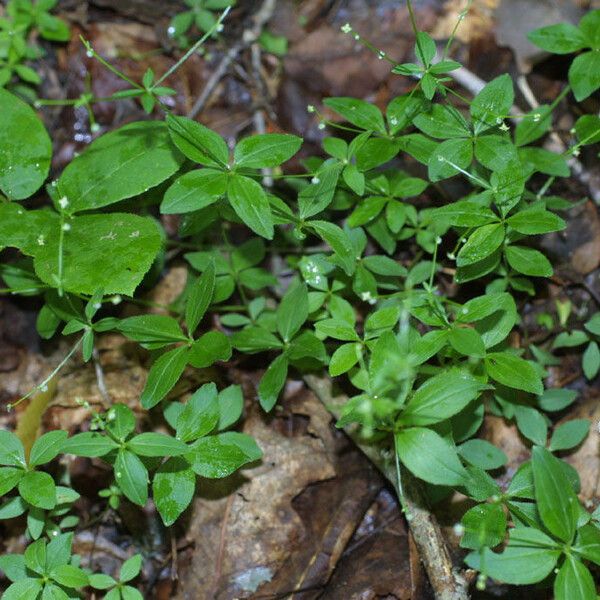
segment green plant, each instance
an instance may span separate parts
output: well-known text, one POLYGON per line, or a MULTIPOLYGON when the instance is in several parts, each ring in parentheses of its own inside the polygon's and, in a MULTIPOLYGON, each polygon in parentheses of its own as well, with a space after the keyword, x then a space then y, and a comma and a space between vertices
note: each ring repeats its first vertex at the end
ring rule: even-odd
POLYGON ((217 21, 217 17, 214 11, 221 11, 235 5, 235 0, 185 0, 185 4, 189 7, 189 10, 181 12, 174 16, 171 20, 167 31, 169 36, 175 40, 182 49, 190 46, 189 37, 190 32, 195 28, 201 33, 205 33, 215 28, 217 21))
MULTIPOLYGON (((171 433, 145 432, 131 408, 119 403, 91 416, 89 430, 71 436, 55 431, 39 438, 27 462, 18 438, 5 431, 1 493, 19 489, 0 510, 6 519, 11 504, 36 513, 29 554, 47 548, 41 534, 55 532, 52 512, 76 498, 59 502, 53 477, 37 468, 61 453, 101 459, 113 468, 114 481, 99 494, 116 510, 123 499, 144 506, 149 485, 163 522, 170 527, 192 501, 197 477, 221 478, 260 459, 261 451, 251 437, 231 429, 244 414, 241 387, 204 384, 185 402, 179 402, 176 385, 186 368, 200 369, 248 354, 261 354, 269 364, 256 389, 264 410, 273 410, 290 371, 302 375, 327 370, 354 394, 341 409, 338 427, 359 426, 363 440, 392 458, 400 503, 407 507, 403 484, 417 478, 431 501, 440 501, 456 489, 475 503, 462 519, 467 564, 479 571, 478 587, 485 588, 487 576, 516 585, 545 581, 555 568, 554 591, 557 600, 596 597, 586 562, 598 563, 598 521, 578 503, 579 474, 553 453, 568 451, 585 439, 590 422, 576 419, 555 427, 551 417, 575 401, 575 391, 543 388, 551 348, 516 348, 509 337, 520 324, 521 294, 534 295, 554 268, 535 244, 535 236, 564 229, 566 221, 557 214, 571 203, 547 194, 555 179, 570 175, 568 160, 584 145, 600 142, 600 122, 592 114, 579 117, 570 149, 559 155, 536 145, 551 129, 553 111, 570 90, 568 86, 551 106, 542 106, 512 123, 513 83, 507 74, 492 80, 471 101, 457 94, 446 75, 460 65, 446 58, 452 39, 438 62, 433 40, 415 27, 417 63, 399 65, 375 48, 394 73, 419 77, 411 92, 393 99, 384 110, 355 98, 328 98, 323 103, 341 122, 333 122, 312 106, 322 128, 339 128, 340 136, 323 139, 324 156, 306 158, 304 174, 288 175, 282 166, 300 150, 302 138, 280 133, 252 135, 239 140, 232 151, 218 134, 193 120, 171 114, 160 102, 165 78, 147 74, 141 85, 104 63, 132 86, 127 94, 139 96, 148 112, 159 107, 166 119, 133 123, 99 137, 45 189, 52 204, 43 208, 24 207, 47 179, 51 156, 50 138, 33 110, 7 91, 0 91, 0 154, 0 244, 18 249, 24 258, 1 268, 7 292, 42 296, 38 327, 41 337, 78 336, 64 362, 81 348, 85 360, 92 358, 96 334, 116 330, 151 353, 153 361, 140 399, 142 407, 163 417, 171 433), (124 318, 106 315, 105 306, 122 300, 136 304, 136 290, 154 282, 165 259, 164 242, 188 251, 189 278, 181 297, 159 315, 145 312, 124 318), (504 491, 491 475, 508 461, 502 450, 476 436, 487 412, 512 420, 532 447, 532 459, 522 464, 504 491), (427 190, 456 175, 469 185, 468 193, 442 203, 427 190), (392 161, 404 153, 415 158, 428 180, 398 170, 392 161), (182 214, 178 235, 169 241, 156 216, 182 214), (450 276, 460 292, 447 292, 450 276), (495 552, 508 534, 509 540, 503 552, 495 552), (276 184, 265 185, 265 172, 276 184)), ((60 581, 53 566, 28 561, 41 580, 4 561, 3 570, 34 597, 46 586, 111 588, 108 597, 137 598, 128 582, 139 573, 139 562, 124 564, 119 581, 100 574, 60 581)), ((594 46, 591 27, 600 17, 594 10, 580 23, 581 46, 550 44, 548 35, 534 31, 530 39, 556 51, 594 46)), ((581 97, 581 82, 570 78, 576 98, 581 97)), ((594 316, 585 327, 595 336, 594 316)), ((348 24, 341 29, 362 41, 348 24)))
POLYGON ((7 87, 28 98, 35 98, 35 92, 33 87, 42 82, 37 72, 24 62, 41 58, 44 54, 42 48, 35 44, 30 43, 30 33, 35 30, 44 39, 57 42, 67 42, 70 38, 69 27, 64 21, 49 13, 56 6, 57 0, 11 0, 6 4, 5 15, 0 20, 0 88, 7 87))

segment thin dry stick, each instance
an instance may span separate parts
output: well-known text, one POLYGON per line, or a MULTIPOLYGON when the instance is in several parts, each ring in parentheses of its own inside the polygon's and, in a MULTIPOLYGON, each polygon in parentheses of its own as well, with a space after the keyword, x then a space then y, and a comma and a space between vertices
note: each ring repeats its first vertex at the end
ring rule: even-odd
MULTIPOLYGON (((437 600, 468 600, 468 581, 454 566, 441 530, 435 518, 427 508, 418 483, 405 469, 402 473, 402 489, 399 488, 395 467, 381 453, 379 447, 369 445, 359 438, 357 427, 348 426, 343 429, 359 448, 394 486, 406 515, 407 521, 437 600)), ((308 375, 304 377, 307 384, 334 417, 339 418, 342 407, 348 398, 342 395, 333 397, 330 378, 308 375)))
POLYGON ((265 25, 271 18, 275 9, 276 4, 276 0, 264 0, 263 4, 254 16, 252 26, 245 30, 240 41, 230 48, 230 50, 226 53, 216 69, 208 80, 206 85, 187 116, 192 119, 199 114, 203 109, 205 105, 212 95, 216 87, 227 71, 232 62, 236 60, 239 54, 248 47, 252 45, 259 37, 265 25))

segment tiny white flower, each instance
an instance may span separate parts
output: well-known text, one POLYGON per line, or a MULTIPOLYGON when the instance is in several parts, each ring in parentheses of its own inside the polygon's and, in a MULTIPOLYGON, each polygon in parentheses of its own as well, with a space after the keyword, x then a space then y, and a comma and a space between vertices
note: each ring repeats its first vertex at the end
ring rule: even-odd
POLYGON ((117 305, 121 303, 122 299, 120 295, 115 295, 110 300, 113 305, 117 305))
POLYGON ((574 157, 578 157, 580 154, 580 150, 579 148, 575 148, 572 152, 572 154, 574 157))
POLYGON ((319 129, 321 130, 325 129, 326 126, 325 123, 321 123, 323 122, 319 123, 318 128, 319 129))
POLYGON ((464 534, 464 526, 460 523, 456 523, 453 527, 453 532, 455 536, 460 537, 464 534))
POLYGON ((71 230, 71 225, 68 223, 64 223, 62 226, 62 230, 66 232, 71 230))
POLYGON ((44 246, 45 244, 45 236, 41 234, 40 234, 37 239, 37 244, 40 246, 44 246))
POLYGON ((64 196, 63 197, 59 199, 58 203, 61 208, 64 209, 69 205, 68 197, 64 196))
POLYGON ((350 33, 352 31, 352 27, 349 23, 345 23, 341 28, 341 31, 346 34, 350 33))
POLYGON ((311 181, 312 184, 318 184, 320 183, 320 179, 316 176, 312 178, 311 181))
POLYGON ((316 111, 315 106, 311 104, 307 106, 307 112, 310 113, 315 113, 316 111))

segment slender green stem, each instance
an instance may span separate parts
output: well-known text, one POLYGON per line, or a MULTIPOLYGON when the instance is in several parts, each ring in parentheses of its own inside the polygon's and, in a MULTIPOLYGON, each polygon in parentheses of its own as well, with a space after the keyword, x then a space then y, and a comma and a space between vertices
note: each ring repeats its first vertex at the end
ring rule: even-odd
POLYGON ((180 67, 183 63, 187 61, 189 57, 193 55, 203 43, 217 31, 221 29, 222 23, 231 10, 231 6, 228 6, 223 12, 212 27, 168 70, 160 78, 152 87, 158 87, 180 67))

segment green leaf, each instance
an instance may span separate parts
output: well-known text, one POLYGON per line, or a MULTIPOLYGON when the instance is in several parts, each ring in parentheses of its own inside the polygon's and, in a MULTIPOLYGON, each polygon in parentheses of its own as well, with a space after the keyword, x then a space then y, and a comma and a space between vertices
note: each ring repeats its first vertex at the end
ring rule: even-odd
POLYGON ((188 359, 188 363, 197 368, 204 368, 209 366, 218 361, 226 361, 230 359, 232 353, 231 344, 229 338, 220 331, 209 331, 203 335, 194 342, 189 350, 188 359))
POLYGON ((553 272, 552 266, 546 257, 540 252, 534 249, 528 247, 513 245, 505 247, 505 255, 508 262, 511 267, 520 273, 531 276, 548 277, 552 276, 553 272))
POLYGON ((234 159, 235 163, 238 167, 253 168, 264 168, 275 167, 285 162, 298 152, 303 140, 297 136, 286 134, 269 133, 256 135, 244 138, 237 143, 234 152, 234 159))
POLYGON ((589 10, 581 19, 579 23, 579 28, 585 39, 586 44, 595 50, 600 50, 600 10, 589 10))
POLYGON ((262 327, 254 326, 249 326, 242 330, 233 334, 231 338, 233 346, 238 350, 245 353, 254 353, 266 350, 279 349, 283 346, 282 342, 274 335, 262 327))
POLYGON ((62 450, 62 446, 68 435, 66 431, 54 430, 43 435, 35 441, 31 449, 29 460, 30 466, 38 466, 49 462, 55 458, 62 450))
POLYGON ((119 580, 122 584, 130 581, 136 578, 139 574, 141 570, 142 564, 142 557, 140 554, 136 554, 125 561, 121 566, 119 574, 119 580))
POLYGON ((533 208, 520 211, 512 216, 507 221, 508 225, 516 231, 528 235, 542 234, 561 230, 566 227, 565 221, 553 213, 546 210, 533 208))
POLYGON ((552 533, 565 542, 571 543, 575 533, 579 515, 579 502, 570 482, 559 460, 543 447, 535 446, 533 450, 532 459, 535 494, 539 513, 545 526, 552 533))
POLYGON ((440 104, 433 104, 428 112, 422 112, 415 118, 413 122, 416 127, 424 133, 432 137, 441 139, 458 138, 465 138, 470 137, 471 133, 468 124, 462 115, 457 109, 450 105, 440 104))
POLYGON ((595 335, 600 335, 600 312, 596 312, 583 326, 590 332, 595 335))
POLYGON ((242 414, 244 405, 244 399, 241 387, 240 385, 231 385, 218 393, 219 416, 218 429, 223 430, 229 427, 238 421, 242 414))
POLYGON ((227 432, 202 438, 192 444, 190 454, 186 456, 192 465, 194 472, 203 477, 212 478, 221 478, 226 477, 246 464, 259 460, 262 456, 262 452, 253 439, 248 435, 236 432, 227 432))
POLYGON ((596 341, 592 341, 587 347, 583 355, 582 365, 584 373, 587 379, 593 379, 597 374, 600 369, 600 349, 596 341))
POLYGON ((468 474, 459 460, 456 450, 452 444, 430 429, 418 427, 403 430, 395 434, 395 442, 399 458, 404 465, 417 477, 432 484, 453 486, 460 485, 468 478, 468 474))
POLYGON ((470 107, 470 112, 474 122, 474 133, 476 134, 490 127, 496 127, 498 118, 502 119, 510 114, 510 110, 514 101, 514 94, 512 78, 507 74, 503 74, 489 82, 472 101, 470 107))
POLYGON ((462 247, 457 256, 457 266, 462 267, 478 262, 489 256, 500 247, 504 240, 505 234, 504 224, 500 223, 495 223, 477 228, 469 237, 467 241, 462 247))
POLYGON ((485 359, 486 370, 489 376, 496 381, 506 386, 539 395, 543 393, 543 386, 539 375, 535 368, 527 361, 509 352, 497 352, 488 354, 485 359))
POLYGON ((94 588, 94 589, 103 590, 109 589, 115 586, 117 583, 115 579, 109 575, 101 573, 93 573, 89 577, 90 586, 94 588))
POLYGON ((194 282, 190 288, 185 309, 185 320, 189 334, 193 335, 210 304, 214 295, 215 281, 215 264, 211 262, 198 279, 194 282))
POLYGON ((23 476, 25 472, 22 468, 12 467, 4 467, 0 469, 0 496, 4 496, 15 487, 23 476))
POLYGON ((132 410, 127 406, 121 403, 117 403, 110 408, 107 414, 107 430, 120 440, 124 440, 134 431, 136 423, 136 419, 132 410))
MULTIPOLYGON (((178 170, 183 158, 174 147, 169 137, 167 127, 162 121, 144 121, 132 123, 104 135, 90 144, 83 153, 74 159, 64 170, 58 181, 58 193, 69 202, 67 210, 71 212, 96 209, 142 193, 166 180, 178 170)), ((111 256, 115 257, 116 253, 110 252, 111 256)))
POLYGON ((324 104, 343 117, 350 123, 362 129, 376 131, 380 133, 386 133, 386 127, 380 110, 375 106, 369 103, 359 99, 346 97, 337 97, 324 99, 324 104))
POLYGON ((577 101, 582 101, 588 97, 600 87, 600 52, 595 50, 578 55, 574 60, 570 67, 568 75, 570 84, 577 101))
POLYGON ((470 227, 486 225, 498 219, 496 215, 489 208, 467 200, 461 200, 432 210, 428 213, 434 219, 442 219, 450 225, 462 227, 470 227))
POLYGON ((578 529, 576 542, 573 548, 576 552, 584 558, 590 560, 596 564, 600 564, 600 530, 596 524, 588 524, 578 529))
POLYGON ((474 327, 480 334, 486 348, 495 346, 507 337, 516 322, 517 314, 515 302, 511 295, 507 293, 489 293, 484 296, 473 298, 463 305, 456 317, 456 322, 469 323, 474 323, 474 327))
POLYGON ((487 134, 475 139, 474 152, 475 157, 479 163, 488 169, 495 171, 505 169, 519 160, 516 147, 512 143, 508 137, 504 136, 487 134))
POLYGON ((521 433, 535 444, 545 446, 548 433, 548 426, 545 418, 540 412, 532 407, 523 405, 514 405, 514 412, 518 428, 521 433))
POLYGON ((508 459, 505 453, 500 449, 485 440, 479 439, 473 439, 465 442, 458 447, 459 454, 466 460, 473 465, 485 470, 491 470, 499 468, 507 463, 508 459))
POLYGON ((189 349, 185 346, 181 346, 165 353, 156 360, 149 371, 147 380, 143 391, 140 400, 144 408, 148 409, 159 403, 175 385, 181 376, 187 363, 189 353, 189 349))
POLYGON ((19 493, 24 500, 34 507, 49 510, 53 509, 56 504, 56 487, 53 479, 48 473, 37 471, 28 471, 21 479, 18 485, 19 493))
POLYGON ((258 395, 260 403, 263 409, 268 412, 272 410, 283 387, 286 381, 288 369, 288 359, 285 354, 281 354, 271 362, 260 382, 258 388, 258 395))
POLYGON ((156 222, 149 218, 123 213, 77 216, 65 224, 71 228, 61 236, 58 221, 53 224, 43 245, 36 246, 34 254, 34 264, 36 273, 41 280, 55 288, 61 282, 63 290, 92 295, 101 287, 105 294, 121 294, 132 295, 151 265, 161 245, 161 234, 156 222), (58 258, 61 237, 63 241, 62 262, 58 258), (111 261, 99 261, 98 256, 111 256, 111 261))
POLYGON ((355 267, 355 258, 352 244, 347 234, 341 228, 334 224, 326 221, 315 220, 307 223, 315 232, 319 236, 331 247, 339 261, 342 268, 348 275, 353 274, 355 267))
POLYGON ((559 570, 554 583, 554 594, 555 600, 594 600, 597 598, 596 587, 593 576, 587 568, 578 560, 572 556, 568 556, 559 570))
POLYGON ((29 197, 39 189, 45 180, 48 174, 52 152, 52 143, 43 124, 32 108, 20 99, 0 87, 0 151, 0 190, 10 199, 19 200, 29 197))
POLYGON ((495 547, 503 541, 505 535, 507 523, 507 519, 502 506, 499 504, 482 504, 469 509, 463 516, 461 522, 464 528, 464 533, 459 546, 463 548, 479 549, 485 547, 495 547))
POLYGON ((413 90, 410 94, 407 94, 393 98, 388 105, 386 111, 386 115, 389 126, 390 133, 394 135, 407 127, 420 112, 424 110, 427 102, 423 96, 413 90))
POLYGON ((306 285, 303 283, 291 286, 282 299, 277 310, 277 328, 280 335, 285 343, 289 342, 297 333, 308 317, 308 293, 306 285))
POLYGON ((227 193, 230 204, 240 219, 257 234, 268 239, 272 239, 273 235, 273 219, 268 199, 261 185, 248 177, 238 175, 234 175, 229 178, 227 193))
POLYGON ((130 317, 120 320, 117 325, 118 330, 130 339, 140 343, 145 347, 151 349, 161 348, 161 347, 181 341, 187 341, 187 337, 183 333, 177 321, 173 318, 166 315, 148 314, 130 317))
POLYGON ((175 456, 183 454, 187 451, 187 446, 181 441, 166 434, 155 432, 145 432, 134 437, 127 442, 127 448, 139 456, 154 457, 175 456))
POLYGON ((6 578, 13 582, 18 580, 27 578, 27 573, 24 558, 22 554, 5 554, 0 557, 0 568, 3 572, 6 578))
POLYGON ((202 386, 192 395, 185 405, 177 420, 176 430, 178 439, 184 442, 189 442, 206 435, 212 431, 218 424, 220 416, 216 387, 214 383, 210 383, 202 386))
POLYGON ((477 397, 486 386, 472 377, 465 371, 453 369, 430 378, 417 389, 408 402, 400 418, 399 422, 407 426, 422 426, 440 422, 456 414, 477 397))
POLYGON ((429 65, 435 56, 436 52, 436 47, 435 42, 430 35, 422 31, 418 31, 416 35, 415 49, 415 53, 420 61, 425 66, 429 65))
POLYGON ((527 37, 530 42, 542 49, 554 54, 567 54, 576 52, 586 46, 585 39, 579 28, 569 23, 561 23, 554 25, 547 26, 528 32, 527 37))
POLYGON ((600 117, 595 115, 583 115, 578 118, 575 124, 575 129, 578 140, 584 145, 600 143, 600 117))
POLYGON ((229 162, 229 150, 224 140, 217 134, 199 123, 188 118, 168 115, 166 120, 169 133, 173 142, 186 157, 197 163, 211 167, 224 168, 229 162))
POLYGON ((551 451, 567 450, 575 447, 581 443, 587 436, 590 428, 590 421, 587 419, 573 419, 558 426, 555 430, 552 436, 549 447, 551 451))
POLYGON ((202 209, 213 204, 226 194, 228 178, 225 173, 209 168, 205 168, 188 172, 176 179, 166 191, 160 207, 161 214, 182 214, 202 209))
POLYGON ((520 147, 529 144, 543 136, 547 132, 549 131, 552 125, 552 111, 550 106, 546 105, 541 105, 525 115, 518 123, 515 129, 515 144, 520 147))
POLYGON ((0 464, 5 465, 21 467, 26 467, 25 453, 23 445, 18 437, 13 433, 7 430, 0 430, 0 464))
POLYGON ((153 480, 153 496, 156 506, 165 526, 171 526, 187 508, 190 504, 193 498, 195 490, 196 477, 188 462, 182 458, 177 457, 168 459, 157 471, 153 480))
POLYGON ((23 499, 19 496, 15 496, 6 501, 5 503, 0 506, 0 520, 11 519, 19 516, 23 514, 29 507, 23 499))
POLYGON ((2 596, 3 600, 31 600, 36 599, 42 590, 42 584, 39 578, 26 578, 11 584, 7 589, 2 596))
POLYGON ((534 170, 549 175, 560 177, 568 177, 571 173, 567 162, 564 156, 547 150, 543 148, 531 147, 519 149, 519 157, 523 165, 530 167, 534 170))
POLYGON ((470 140, 461 138, 447 140, 436 146, 428 160, 428 172, 429 178, 432 183, 451 177, 459 173, 459 169, 467 169, 471 163, 473 158, 473 146, 470 140))
POLYGON ((355 343, 346 343, 337 348, 331 357, 329 365, 329 373, 332 377, 340 375, 348 371, 358 362, 361 350, 360 345, 355 343))
POLYGON ((143 506, 146 504, 148 496, 148 471, 140 459, 133 453, 127 450, 119 450, 114 467, 115 477, 117 484, 127 498, 136 505, 143 506))
POLYGON ((546 389, 543 394, 543 395, 538 398, 538 402, 541 409, 548 412, 553 412, 562 410, 574 402, 578 395, 575 390, 565 389, 546 389))
POLYGON ((298 203, 299 215, 301 219, 305 219, 321 212, 330 205, 333 199, 341 171, 341 167, 338 163, 330 164, 325 163, 325 166, 321 167, 311 182, 302 189, 298 195, 298 203))
POLYGON ((101 457, 118 448, 117 443, 107 436, 97 432, 86 432, 72 436, 65 441, 62 448, 62 452, 66 454, 72 454, 77 456, 94 457, 101 457))
POLYGON ((334 339, 345 341, 359 341, 360 339, 353 326, 344 321, 336 319, 324 319, 315 323, 315 329, 317 333, 324 337, 330 337, 334 339))
POLYGON ((72 565, 67 564, 63 565, 59 565, 50 571, 49 576, 57 583, 65 587, 78 589, 89 585, 89 580, 87 574, 81 569, 72 565))
POLYGON ((472 553, 467 556, 466 561, 468 565, 475 569, 485 569, 485 573, 497 580, 507 583, 522 585, 532 584, 541 581, 547 577, 555 566, 560 555, 560 551, 552 539, 537 529, 520 527, 511 530, 509 544, 502 554, 493 553, 489 548, 485 548, 481 557, 479 553, 472 553))
POLYGON ((482 357, 485 355, 485 346, 482 338, 479 333, 475 329, 468 327, 452 327, 449 332, 448 339, 451 345, 456 351, 465 356, 482 357))

